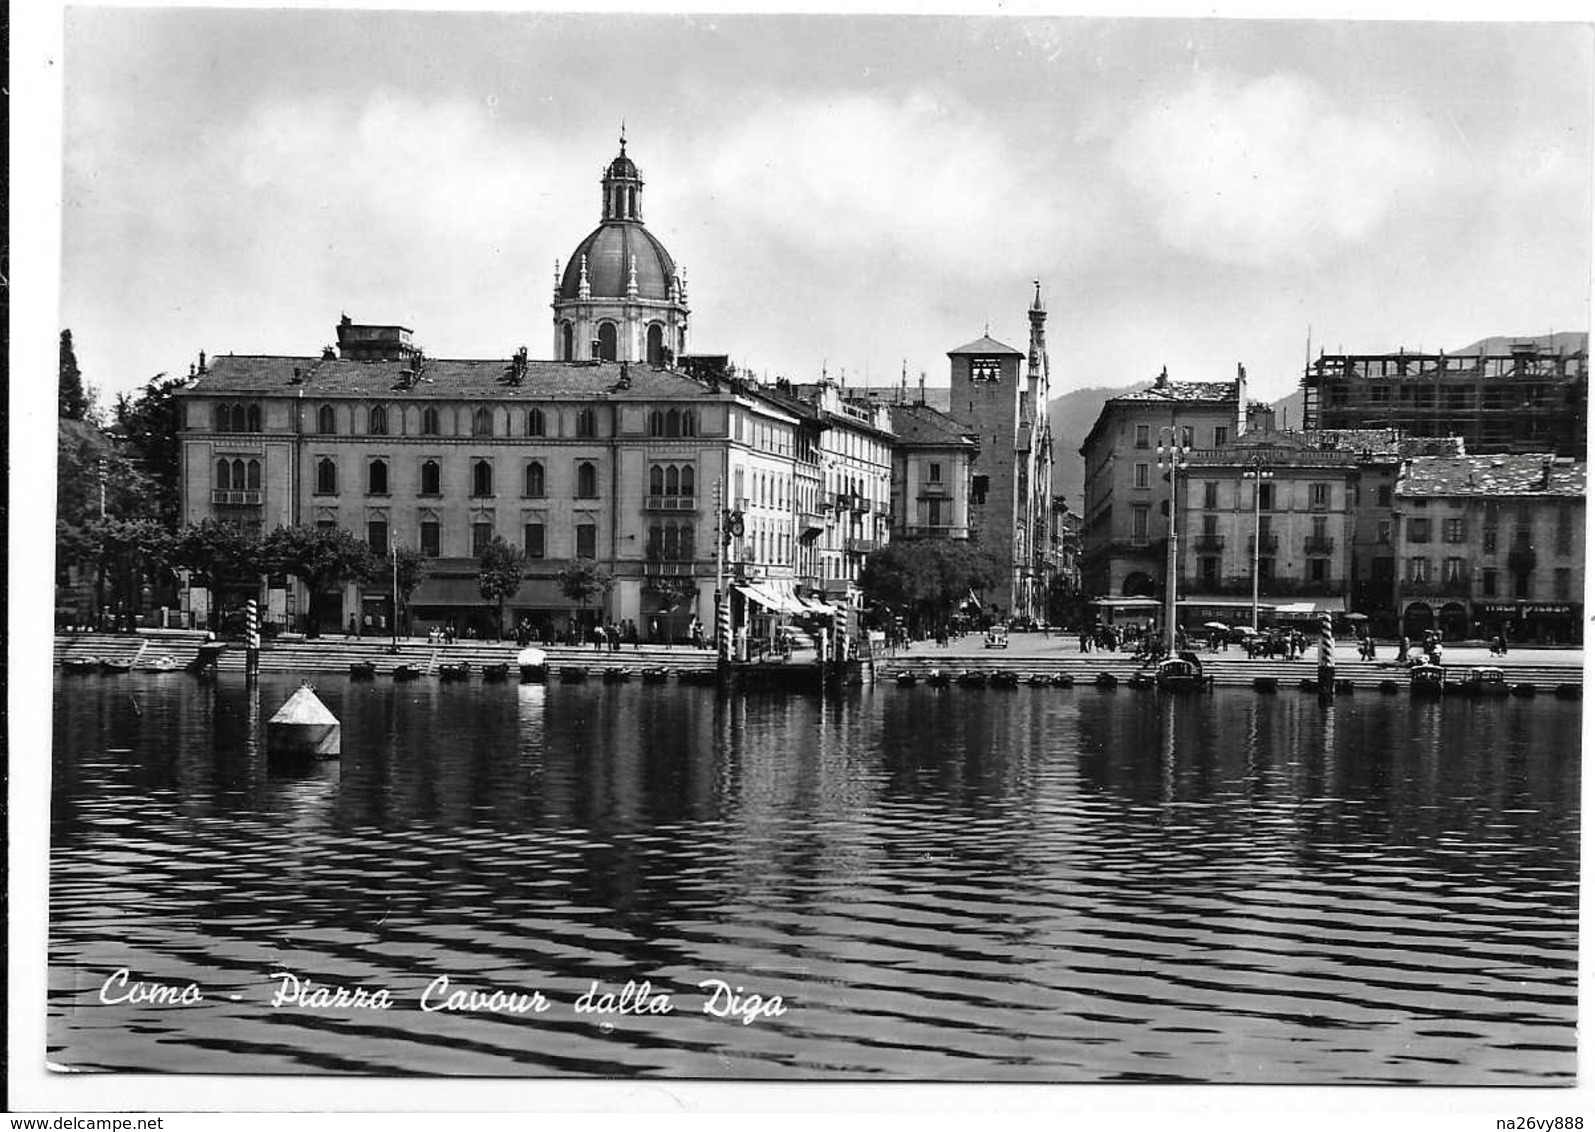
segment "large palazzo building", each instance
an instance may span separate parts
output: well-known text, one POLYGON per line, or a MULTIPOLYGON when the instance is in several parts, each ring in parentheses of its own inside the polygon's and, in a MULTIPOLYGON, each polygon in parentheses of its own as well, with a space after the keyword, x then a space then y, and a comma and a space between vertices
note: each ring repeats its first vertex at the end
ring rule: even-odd
MULTIPOLYGON (((506 605, 507 618, 565 631, 591 620, 635 622, 643 639, 683 637, 693 617, 713 626, 722 509, 737 517, 722 563, 738 625, 769 631, 779 617, 818 611, 857 612, 863 558, 889 540, 893 519, 893 466, 918 446, 941 452, 949 438, 897 437, 890 406, 857 401, 833 383, 761 385, 734 372, 723 357, 688 354, 685 281, 668 251, 642 224, 642 178, 623 149, 602 173, 601 222, 567 260, 553 299, 554 358, 435 359, 424 355, 409 327, 341 321, 333 347, 315 356, 203 356, 183 402, 183 522, 220 518, 263 533, 279 526, 339 527, 358 533, 381 555, 392 545, 415 547, 429 560, 428 576, 411 600, 414 630, 446 624, 493 632, 493 612, 477 590, 479 552, 497 536, 525 550, 526 581, 506 605), (560 571, 588 563, 612 575, 613 588, 583 608, 560 591, 560 571)), ((1031 495, 1044 492, 1050 473, 1039 299, 1032 316, 1032 358, 1023 387, 1014 361, 1001 365, 1005 405, 980 420, 1025 461, 1017 472, 990 473, 986 520, 1014 552, 1016 587, 1030 584, 1026 553, 1047 513, 1032 514, 1031 495)), ((266 623, 294 628, 312 611, 320 625, 385 625, 392 601, 386 580, 311 596, 289 578, 275 577, 264 586, 266 623)), ((967 454, 947 461, 949 511, 925 509, 926 523, 963 529, 967 454)), ((183 598, 198 625, 240 602, 252 584, 229 596, 190 587, 183 598)))

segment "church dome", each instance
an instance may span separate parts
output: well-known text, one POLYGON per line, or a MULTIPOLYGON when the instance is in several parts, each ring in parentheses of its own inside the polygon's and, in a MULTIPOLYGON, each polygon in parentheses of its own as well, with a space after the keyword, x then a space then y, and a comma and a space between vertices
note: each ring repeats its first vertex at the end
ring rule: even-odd
POLYGON ((637 298, 666 301, 671 298, 670 291, 677 274, 675 262, 663 245, 638 221, 609 221, 600 225, 577 246, 564 270, 559 291, 560 299, 577 299, 580 294, 582 263, 585 255, 590 297, 608 299, 627 297, 633 258, 635 262, 637 298))

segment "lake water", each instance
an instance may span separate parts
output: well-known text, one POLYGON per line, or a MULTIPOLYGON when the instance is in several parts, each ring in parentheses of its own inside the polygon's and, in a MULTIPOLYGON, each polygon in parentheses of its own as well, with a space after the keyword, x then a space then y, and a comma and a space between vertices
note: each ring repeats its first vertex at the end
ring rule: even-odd
POLYGON ((238 678, 57 676, 52 819, 49 1059, 78 1068, 191 1072, 1322 1083, 1543 1084, 1574 1081, 1580 705, 1551 700, 1428 701, 1360 694, 1323 710, 1312 696, 1223 690, 1203 698, 1091 689, 856 688, 839 697, 717 696, 713 689, 629 685, 534 686, 318 682, 319 695, 343 722, 342 760, 292 768, 269 761, 257 736, 298 680, 266 675, 255 706, 238 678), (549 1009, 522 1013, 422 1011, 422 994, 442 974, 453 988, 544 995, 549 1009), (670 997, 671 1014, 579 1013, 573 1007, 596 979, 607 992, 645 981, 670 997), (319 987, 386 989, 390 1010, 272 1002, 283 972, 319 987), (710 978, 782 1003, 751 1024, 702 1012, 710 978), (131 981, 195 987, 191 1004, 131 1003, 112 973, 125 968, 131 981))

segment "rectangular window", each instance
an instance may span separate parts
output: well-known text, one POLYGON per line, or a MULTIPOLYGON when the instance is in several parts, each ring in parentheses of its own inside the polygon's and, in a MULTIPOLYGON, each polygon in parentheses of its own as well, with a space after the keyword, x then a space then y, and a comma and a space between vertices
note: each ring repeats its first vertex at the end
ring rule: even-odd
POLYGON ((1458 557, 1447 557, 1444 562, 1444 582, 1456 584, 1465 581, 1464 559, 1458 557))
POLYGON ((1530 598, 1531 587, 1530 580, 1531 574, 1528 570, 1514 574, 1514 598, 1518 600, 1526 600, 1530 598))
POLYGON ((1408 581, 1415 583, 1427 583, 1429 579, 1429 559, 1425 557, 1414 557, 1409 560, 1408 581))
POLYGON ((1194 426, 1179 426, 1179 447, 1190 448, 1194 447, 1195 433, 1194 426))
POLYGON ((1497 596, 1497 585, 1498 571, 1494 568, 1484 568, 1481 573, 1481 588, 1482 596, 1488 598, 1497 596))
POLYGON ((1558 511, 1555 544, 1555 553, 1559 556, 1567 556, 1572 553, 1573 533, 1573 513, 1571 505, 1564 502, 1559 505, 1558 511))
POLYGON ((1320 543, 1328 539, 1328 518, 1320 516, 1312 518, 1312 538, 1316 541, 1320 543))
POLYGON ((524 551, 527 558, 544 558, 546 551, 546 529, 543 523, 527 523, 524 528, 524 551))
POLYGON ((985 475, 976 475, 972 477, 971 490, 971 503, 978 505, 984 505, 989 488, 989 477, 985 475))
POLYGON ((1216 509, 1218 506, 1218 484, 1215 482, 1205 482, 1203 486, 1203 507, 1207 509, 1216 509))
POLYGON ((1389 544, 1391 541, 1392 529, 1392 523, 1388 520, 1379 520, 1376 525, 1376 541, 1381 544, 1389 544))
POLYGON ((1215 426, 1213 434, 1214 438, 1214 448, 1222 448, 1227 442, 1228 438, 1228 426, 1215 426))
POLYGON ((1148 538, 1148 530, 1149 508, 1144 505, 1132 506, 1132 540, 1137 543, 1145 543, 1148 538))
POLYGON ((1266 511, 1274 509, 1275 485, 1268 483, 1261 483, 1257 485, 1258 499, 1257 505, 1260 510, 1266 511))
POLYGON ((1554 596, 1557 600, 1566 601, 1571 598, 1571 569, 1566 567, 1556 567, 1553 574, 1554 596))
POLYGON ((440 557, 441 553, 440 526, 434 519, 420 523, 420 533, 421 553, 427 557, 440 557))
POLYGON ((591 523, 582 523, 575 526, 576 543, 576 557, 590 559, 596 557, 596 525, 591 523))
POLYGON ((1413 518, 1408 521, 1407 532, 1408 541, 1416 543, 1427 543, 1430 539, 1430 520, 1426 518, 1413 518))
POLYGON ((1219 559, 1211 556, 1200 557, 1200 569, 1202 582, 1207 585, 1212 586, 1217 584, 1219 576, 1219 559))
POLYGON ((1387 508, 1392 505, 1392 487, 1388 484, 1383 484, 1378 487, 1377 492, 1377 506, 1387 508))
POLYGON ((1329 505, 1329 483, 1312 483, 1310 494, 1310 504, 1313 509, 1327 509, 1329 505))
POLYGON ((1275 560, 1271 557, 1260 557, 1256 560, 1258 580, 1261 584, 1266 585, 1274 579, 1275 571, 1275 560))
POLYGON ((1483 553, 1490 555, 1496 554, 1498 549, 1498 532, 1496 528, 1490 527, 1484 530, 1482 536, 1482 544, 1483 553))
POLYGON ((940 483, 942 479, 942 465, 938 462, 931 462, 928 467, 928 481, 932 483, 940 483))
POLYGON ((1204 537, 1210 538, 1218 536, 1218 516, 1212 515, 1204 515, 1202 518, 1202 533, 1204 537))
POLYGON ((1139 424, 1135 426, 1135 447, 1138 449, 1146 449, 1150 447, 1150 426, 1145 424, 1139 424))
POLYGON ((382 557, 386 557, 388 553, 388 523, 384 521, 373 520, 368 523, 368 544, 373 554, 382 557))
POLYGON ((1443 542, 1457 544, 1463 543, 1465 534, 1464 521, 1461 517, 1450 517, 1443 520, 1442 531, 1443 542))
POLYGON ((1134 486, 1137 488, 1145 488, 1149 487, 1150 475, 1150 465, 1143 463, 1137 463, 1134 467, 1134 486))
POLYGON ((1328 560, 1323 558, 1311 558, 1308 562, 1310 580, 1316 582, 1325 582, 1328 578, 1328 560))
POLYGON ((1372 560, 1372 579, 1377 582, 1393 582, 1395 578, 1395 558, 1382 557, 1372 560))
POLYGON ((493 524, 485 522, 476 522, 471 525, 472 539, 472 557, 480 556, 491 541, 493 536, 493 524))

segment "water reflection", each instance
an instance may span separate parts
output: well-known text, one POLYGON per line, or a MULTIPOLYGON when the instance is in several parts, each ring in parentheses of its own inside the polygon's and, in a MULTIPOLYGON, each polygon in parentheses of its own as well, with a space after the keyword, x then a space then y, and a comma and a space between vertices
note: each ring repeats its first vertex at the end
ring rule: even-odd
POLYGON ((54 749, 51 1057, 81 1067, 259 1071, 866 1076, 1052 1080, 1392 1081, 1497 1084, 1567 1080, 1573 1071, 1579 713, 1575 705, 1537 701, 1435 702, 1219 692, 1209 698, 1051 690, 877 689, 830 697, 717 697, 713 690, 645 685, 321 684, 317 692, 343 723, 343 759, 288 768, 264 757, 260 722, 298 682, 263 676, 258 704, 240 686, 151 677, 58 683, 54 749), (413 998, 436 973, 572 998, 594 979, 648 978, 683 995, 714 973, 788 997, 795 1009, 777 1021, 745 1028, 686 1011, 667 1019, 625 1019, 608 1032, 564 1011, 537 1020, 423 1015, 412 1008, 359 1017, 261 1009, 263 976, 284 967, 320 981, 392 986, 413 998), (183 1013, 95 1002, 95 978, 117 968, 240 991, 183 1013))

